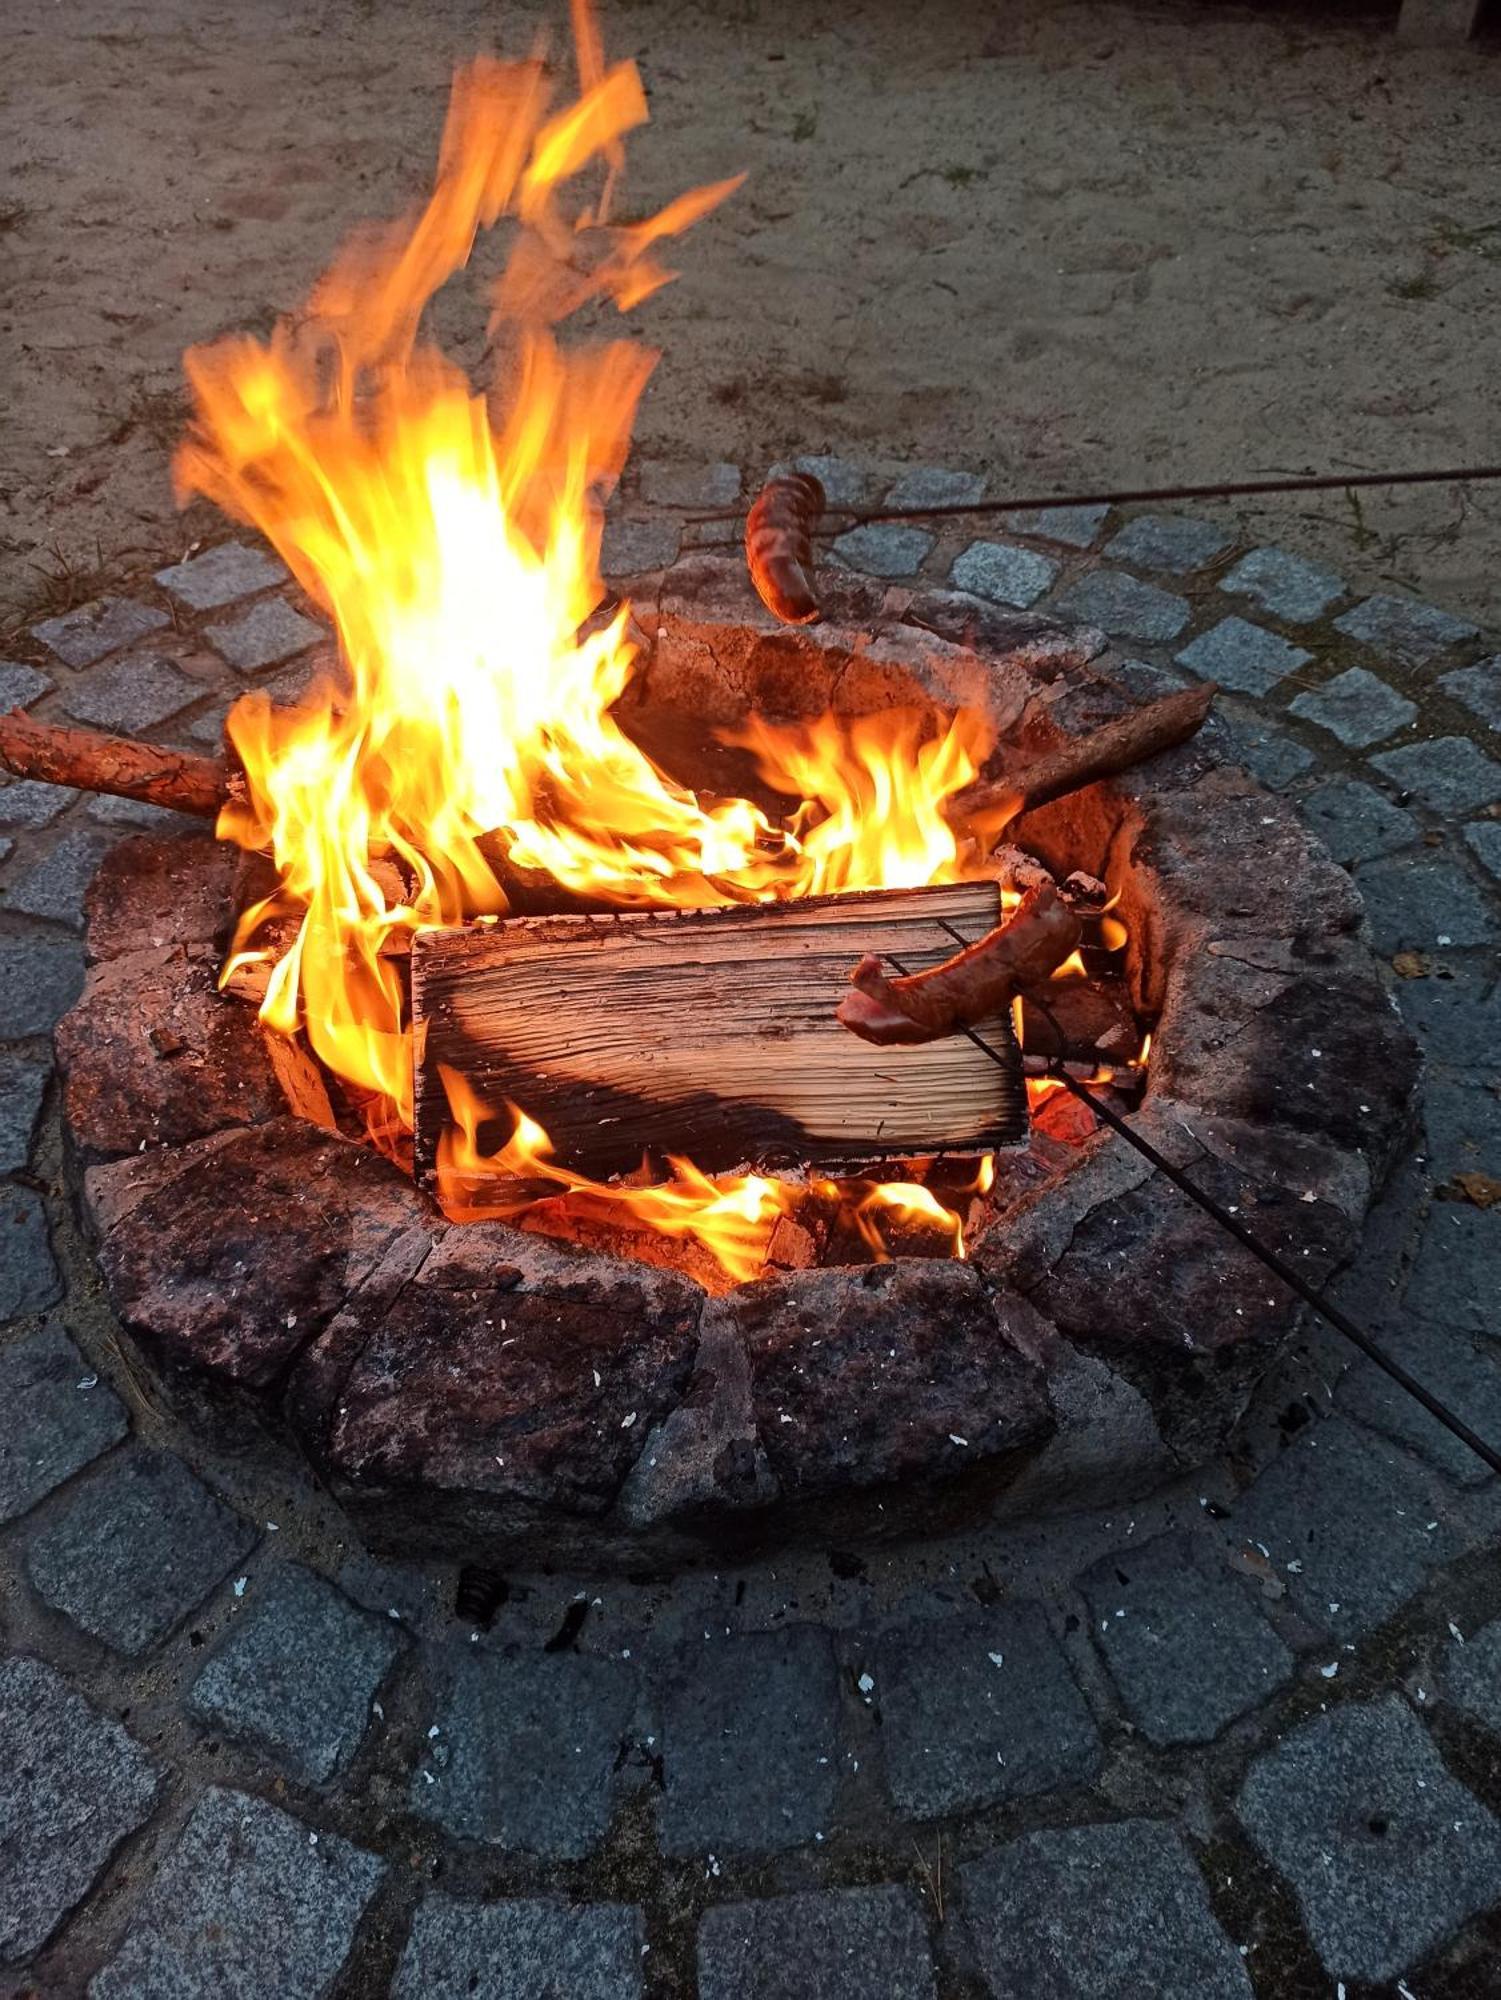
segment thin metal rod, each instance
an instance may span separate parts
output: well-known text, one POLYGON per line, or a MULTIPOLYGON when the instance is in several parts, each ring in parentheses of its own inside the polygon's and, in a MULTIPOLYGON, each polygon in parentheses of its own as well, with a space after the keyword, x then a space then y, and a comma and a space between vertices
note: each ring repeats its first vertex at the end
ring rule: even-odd
MULTIPOLYGON (((914 518, 938 518, 1097 505, 1115 505, 1199 499, 1209 500, 1394 486, 1481 482, 1501 479, 1501 465, 1463 468, 1283 477, 1042 496, 1023 496, 921 506, 868 509, 831 506, 826 510, 841 517, 841 526, 816 530, 822 534, 842 534, 850 524, 914 518)), ((739 520, 747 510, 740 507, 710 511, 684 511, 686 525, 739 520)))
MULTIPOLYGON (((1501 1473, 1501 1452, 1481 1438, 1447 1405, 1406 1370, 1372 1336, 1308 1282, 1278 1254, 1267 1247, 1234 1216, 1203 1191, 1101 1099, 1092 1096, 1087 1087, 1058 1064, 1048 1072, 1169 1179, 1174 1186, 1196 1204, 1367 1357, 1494 1472, 1501 1473)), ((961 1032, 992 1061, 1009 1072, 1012 1066, 973 1029, 966 1026, 961 1032)), ((949 924, 940 918, 941 925, 961 946, 967 941, 949 924)), ((904 969, 892 958, 899 972, 904 969)))

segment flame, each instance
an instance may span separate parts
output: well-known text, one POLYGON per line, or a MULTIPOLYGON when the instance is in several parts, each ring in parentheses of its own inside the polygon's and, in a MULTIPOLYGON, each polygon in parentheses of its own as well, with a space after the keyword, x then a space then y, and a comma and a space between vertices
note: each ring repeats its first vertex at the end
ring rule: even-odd
MULTIPOLYGON (((245 794, 221 814, 220 835, 274 859, 277 890, 243 912, 225 973, 256 960, 272 965, 261 1014, 280 1033, 301 1033, 363 1111, 373 1141, 404 1159, 413 1115, 412 1051, 402 959, 416 930, 504 914, 506 867, 543 871, 563 886, 621 906, 702 905, 961 879, 960 851, 942 804, 977 774, 990 745, 979 717, 961 712, 945 730, 903 713, 777 729, 753 722, 737 738, 790 808, 775 820, 747 799, 701 800, 652 762, 613 717, 634 665, 628 605, 599 620, 602 507, 624 464, 636 407, 657 356, 624 338, 564 349, 554 326, 592 300, 627 310, 671 278, 656 252, 739 186, 733 179, 694 191, 637 221, 611 221, 628 134, 648 117, 635 65, 607 65, 588 0, 571 0, 578 89, 561 104, 547 62, 477 59, 456 74, 432 195, 414 218, 356 235, 315 288, 306 311, 263 341, 236 335, 186 356, 195 419, 174 468, 181 495, 200 494, 261 529, 337 627, 343 685, 321 684, 291 711, 251 693, 232 710, 226 732, 245 773, 245 794), (485 393, 419 332, 425 306, 502 217, 514 230, 502 272, 491 288, 493 384, 485 393), (583 174, 602 184, 567 210, 564 189, 583 174)), ((621 1206, 639 1226, 705 1243, 728 1272, 752 1275, 773 1224, 803 1197, 755 1174, 714 1182, 683 1161, 666 1187, 599 1190, 553 1161, 544 1131, 518 1110, 510 1142, 487 1163, 492 1179, 529 1179, 621 1206)), ((920 1184, 888 1183, 862 1193, 857 1222, 878 1240, 885 1217, 939 1222, 960 1255, 959 1223, 920 1184)), ((439 1184, 479 1166, 473 1131, 445 1161, 439 1184)))

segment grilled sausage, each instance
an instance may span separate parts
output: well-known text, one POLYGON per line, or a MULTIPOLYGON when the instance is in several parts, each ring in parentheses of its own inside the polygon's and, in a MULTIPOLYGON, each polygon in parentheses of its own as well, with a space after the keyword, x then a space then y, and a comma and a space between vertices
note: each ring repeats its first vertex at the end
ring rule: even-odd
POLYGON ((825 506, 825 495, 821 483, 811 474, 799 472, 776 477, 765 485, 748 514, 745 531, 746 556, 752 583, 765 606, 783 623, 810 624, 819 620, 822 612, 813 588, 812 531, 825 506))

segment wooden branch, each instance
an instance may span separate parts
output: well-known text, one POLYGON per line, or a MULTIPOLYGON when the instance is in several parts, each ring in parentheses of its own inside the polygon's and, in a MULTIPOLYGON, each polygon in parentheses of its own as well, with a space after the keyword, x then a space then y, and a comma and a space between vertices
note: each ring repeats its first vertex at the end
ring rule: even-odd
POLYGON ((956 796, 950 808, 953 817, 965 819, 1009 819, 1132 768, 1192 738, 1206 721, 1216 688, 1212 682, 1144 704, 1082 736, 1067 741, 1003 778, 975 783, 956 796))
POLYGON ((228 780, 225 764, 217 760, 71 726, 37 721, 18 708, 0 716, 0 761, 17 776, 134 799, 200 817, 214 819, 227 796, 228 780))
POLYGON ((836 1009, 839 1023, 861 1039, 884 1046, 928 1043, 1002 1012, 1018 990, 1045 981, 1079 943, 1081 926, 1055 889, 1046 882, 1029 889, 1009 919, 940 964, 909 976, 887 979, 879 955, 867 954, 850 975, 852 987, 836 1009))

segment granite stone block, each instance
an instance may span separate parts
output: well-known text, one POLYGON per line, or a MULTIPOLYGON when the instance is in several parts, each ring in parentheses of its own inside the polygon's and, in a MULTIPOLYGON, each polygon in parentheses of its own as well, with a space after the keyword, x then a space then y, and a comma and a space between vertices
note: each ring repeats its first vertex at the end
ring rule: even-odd
POLYGON ((1429 1059, 1466 1068, 1494 1067, 1501 1044, 1501 990, 1489 956, 1481 963, 1470 963, 1459 968, 1443 967, 1432 976, 1399 982, 1396 998, 1404 1019, 1421 1040, 1429 1059))
POLYGON ((1230 547, 1234 537, 1216 524, 1192 517, 1172 515, 1141 515, 1129 521, 1105 547, 1104 554, 1112 560, 1176 575, 1186 575, 1205 566, 1230 547))
POLYGON ((1394 805, 1372 786, 1354 779, 1332 778, 1297 800, 1298 811, 1341 865, 1350 866, 1400 851, 1415 844, 1421 836, 1421 829, 1408 813, 1394 805))
POLYGON ((1409 744, 1371 756, 1370 762, 1396 785, 1441 815, 1460 816, 1501 800, 1501 765, 1484 755, 1473 742, 1461 737, 1446 737, 1409 744))
POLYGON ((282 564, 265 550, 230 541, 156 573, 155 581, 187 606, 200 611, 214 610, 288 581, 288 573, 282 564))
POLYGON ((818 1891, 722 1905, 707 1912, 698 1929, 698 2000, 835 2000, 934 2000, 937 1992, 921 1905, 912 1890, 895 1885, 818 1891))
POLYGON ((675 561, 680 547, 681 529, 675 521, 656 519, 644 520, 614 515, 607 520, 603 534, 600 560, 602 573, 609 577, 630 576, 665 568, 675 561))
POLYGON ((92 669, 67 686, 59 703, 65 713, 78 721, 109 732, 137 735, 148 732, 204 695, 204 684, 183 673, 172 661, 154 653, 134 653, 92 669))
POLYGON ((1191 609, 1185 599, 1119 571, 1097 569, 1081 577, 1059 595, 1054 604, 1061 615, 1099 626, 1113 637, 1164 643, 1178 636, 1188 621, 1191 609))
POLYGON ((0 1322, 43 1310, 62 1297, 62 1282, 53 1256, 44 1206, 39 1195, 30 1189, 5 1180, 0 1183, 0 1322))
POLYGON ((1486 1335, 1501 1343, 1501 1207, 1482 1209, 1463 1202, 1435 1201, 1425 1221, 1418 1254, 1405 1296, 1406 1310, 1459 1332, 1486 1335))
POLYGON ((102 599, 32 627, 32 634, 72 668, 82 669, 168 625, 167 615, 155 607, 116 597, 102 599))
POLYGON ((1494 1735, 1501 1736, 1501 1619, 1496 1619, 1463 1639, 1455 1637, 1445 1653, 1442 1687, 1449 1702, 1474 1718, 1494 1735))
POLYGON ((419 1905, 392 1989, 393 2000, 638 2000, 643 1990, 644 1926, 640 1910, 632 1906, 535 1898, 480 1903, 433 1892, 419 1905))
POLYGON ((1196 675, 1245 694, 1264 696, 1289 674, 1306 665, 1313 656, 1282 637, 1232 614, 1198 637, 1176 655, 1178 662, 1196 675))
POLYGON ((0 785, 0 823, 15 827, 40 828, 51 824, 79 797, 75 789, 34 780, 19 780, 0 785))
POLYGON ((1464 829, 1466 843, 1487 872, 1501 882, 1501 821, 1488 820, 1471 824, 1464 829))
POLYGON ((0 907, 65 925, 79 932, 84 928, 84 897, 103 857, 113 843, 114 835, 97 828, 72 826, 59 841, 0 891, 0 907))
POLYGON ((974 504, 983 498, 987 482, 984 475, 946 468, 919 466, 908 469, 887 491, 881 503, 884 507, 930 507, 974 504))
POLYGON ((641 498, 649 504, 676 508, 713 510, 732 506, 740 495, 741 475, 738 465, 723 461, 707 464, 687 465, 658 460, 644 461, 639 468, 641 498))
POLYGON ((1219 722, 1230 734, 1234 756, 1268 789, 1281 791, 1310 770, 1315 762, 1313 754, 1300 742, 1266 720, 1248 705, 1217 697, 1215 706, 1219 722))
POLYGON ((1407 666, 1419 667, 1432 662, 1457 643, 1475 636, 1476 626, 1423 603, 1383 594, 1372 595, 1334 621, 1336 629, 1407 666))
POLYGON ((1017 608, 1029 607, 1050 588, 1058 573, 1058 564, 1032 550, 1010 544, 974 542, 957 557, 950 572, 955 586, 985 599, 1017 608))
POLYGON ((791 461, 780 461, 769 470, 768 479, 782 476, 794 470, 812 474, 822 485, 828 505, 832 508, 857 508, 869 502, 875 490, 876 480, 867 468, 833 455, 805 454, 791 461))
POLYGON ((1404 854, 1359 865, 1354 872, 1377 949, 1388 954, 1403 950, 1463 949, 1492 943, 1501 933, 1487 899, 1458 864, 1441 855, 1422 853, 1404 854))
MULTIPOLYGON (((1451 1322, 1421 1319, 1406 1310, 1378 1329, 1384 1348, 1428 1389, 1439 1396, 1484 1438, 1501 1438, 1501 1346, 1451 1322)), ((1340 1413, 1404 1444, 1461 1485, 1480 1485, 1493 1476, 1484 1462, 1370 1360, 1357 1356, 1335 1392, 1340 1413)))
MULTIPOLYGON (((1431 1179, 1442 1183, 1458 1172, 1484 1171, 1501 1178, 1501 1092, 1491 1083, 1429 1072, 1424 1084, 1424 1154, 1431 1179)), ((1501 1078, 1501 1047, 1496 1048, 1493 1069, 1501 1078)))
POLYGON ((49 1325, 0 1349, 0 1523, 20 1516, 126 1435, 130 1424, 123 1405, 80 1354, 61 1327, 49 1325))
POLYGON ((1264 546, 1248 552, 1220 582, 1226 593, 1251 596, 1263 609, 1293 624, 1307 623, 1319 618, 1329 605, 1345 594, 1347 587, 1343 579, 1275 546, 1264 546))
POLYGON ((916 574, 935 541, 934 535, 924 529, 893 522, 875 522, 855 527, 838 537, 831 546, 834 559, 848 567, 877 577, 909 577, 916 574))
POLYGON ((52 1066, 49 1056, 0 1049, 0 1174, 16 1173, 26 1166, 52 1066))
POLYGON ((17 1039, 49 1031, 79 996, 84 978, 83 952, 79 942, 32 936, 0 938, 0 1040, 17 1039))
POLYGON ((1501 729, 1501 653, 1474 665, 1452 671, 1439 677, 1438 685, 1496 731, 1501 729))
POLYGON ((287 660, 325 637, 323 629, 298 613, 280 597, 261 599, 237 617, 205 626, 204 636, 219 654, 237 671, 248 674, 287 660))
POLYGON ((1107 504, 1013 510, 999 517, 1008 531, 1074 548, 1085 549, 1092 547, 1110 512, 1107 504))
POLYGON ((1333 735, 1348 748, 1364 748, 1383 739, 1417 719, 1417 706, 1375 675, 1358 666, 1344 671, 1319 687, 1300 694, 1290 704, 1291 712, 1333 735))
POLYGON ((15 708, 28 708, 54 688, 54 681, 33 667, 19 662, 0 661, 0 713, 15 708))

